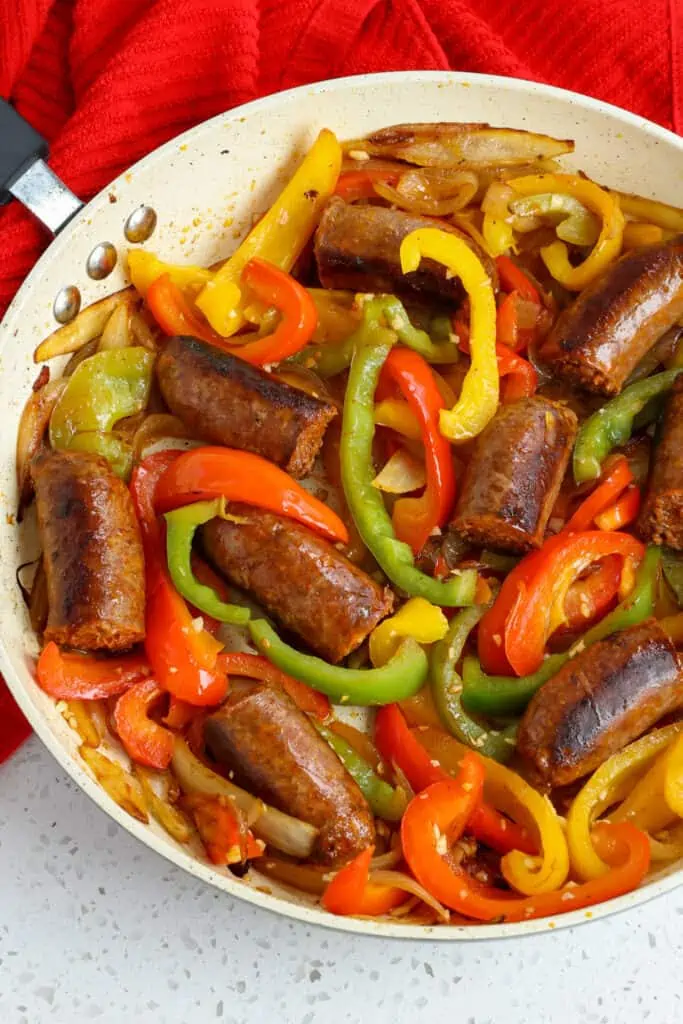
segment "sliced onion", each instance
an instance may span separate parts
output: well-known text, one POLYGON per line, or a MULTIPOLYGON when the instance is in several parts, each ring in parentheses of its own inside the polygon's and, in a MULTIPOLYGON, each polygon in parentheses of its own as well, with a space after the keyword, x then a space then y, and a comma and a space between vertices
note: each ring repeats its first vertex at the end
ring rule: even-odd
POLYGON ((72 354, 65 367, 62 376, 65 378, 71 377, 79 365, 84 361, 96 353, 99 342, 99 338, 94 338, 77 351, 72 354))
POLYGON ((398 844, 388 851, 373 858, 371 862, 371 870, 376 871, 389 870, 397 866, 403 858, 401 846, 399 840, 398 844))
POLYGON ((277 369, 272 376, 317 398, 329 401, 340 407, 340 403, 333 398, 323 380, 311 369, 302 365, 291 363, 277 369))
POLYGON ((188 430, 179 418, 167 413, 153 413, 146 416, 134 434, 132 442, 133 456, 135 462, 141 461, 149 448, 166 438, 183 439, 188 439, 188 430))
POLYGON ((458 227, 462 232, 470 237, 482 251, 491 256, 490 248, 484 237, 467 214, 463 213, 454 213, 451 219, 454 225, 458 227))
POLYGON ((131 344, 130 318, 131 312, 130 301, 122 301, 113 311, 104 328, 98 344, 98 351, 125 348, 131 344))
POLYGON ((41 362, 76 351, 95 338, 100 336, 109 318, 118 305, 131 294, 132 289, 128 288, 102 299, 82 310, 72 321, 56 330, 38 346, 34 353, 34 362, 41 362))
POLYGON ((369 882, 383 886, 388 886, 401 889, 415 897, 435 911, 441 921, 448 922, 450 918, 450 913, 431 893, 411 876, 405 873, 391 870, 371 870, 369 877, 369 882))
POLYGON ((303 892, 318 896, 322 895, 334 874, 327 869, 307 864, 300 864, 268 854, 258 860, 256 866, 259 872, 281 883, 303 892))
MULTIPOLYGON (((176 736, 172 763, 172 767, 181 786, 187 792, 213 797, 222 796, 232 801, 247 814, 253 811, 255 805, 260 807, 262 802, 247 792, 211 770, 193 754, 184 739, 176 736)), ((304 859, 310 856, 319 830, 311 825, 264 804, 262 812, 254 823, 254 831, 259 837, 291 856, 304 859)))
POLYGON ((49 423, 51 413, 66 387, 68 381, 62 378, 49 383, 37 391, 32 392, 23 409, 17 434, 16 455, 16 473, 19 496, 19 517, 30 498, 32 493, 30 474, 30 464, 42 441, 49 423))
POLYGON ((627 216, 635 220, 654 224, 665 230, 677 232, 683 232, 683 209, 659 202, 659 201, 627 193, 614 192, 619 198, 621 210, 627 216))
POLYGON ((430 170, 420 170, 403 173, 395 189, 380 180, 373 181, 373 186, 378 195, 395 205, 401 208, 420 215, 441 217, 449 215, 463 209, 472 199, 478 190, 478 180, 475 174, 465 171, 447 175, 437 171, 431 171, 432 179, 428 177, 430 170), (434 180, 435 173, 443 175, 442 181, 434 180))
POLYGON ((424 487, 426 483, 426 472, 424 463, 417 459, 404 448, 399 448, 390 458, 381 471, 372 482, 373 486, 386 493, 395 494, 406 494, 424 487))
POLYGON ((488 214, 495 218, 506 221, 510 218, 510 210, 509 205, 511 200, 517 195, 511 187, 503 182, 493 182, 488 188, 481 202, 481 209, 483 213, 488 214))
POLYGON ((47 580, 42 556, 38 562, 31 589, 29 601, 29 614, 32 628, 37 635, 42 634, 47 622, 49 608, 48 603, 47 580))
POLYGON ((139 312, 133 312, 130 318, 130 328, 132 336, 135 342, 150 351, 155 352, 158 350, 158 340, 159 336, 158 331, 151 327, 143 315, 139 312))

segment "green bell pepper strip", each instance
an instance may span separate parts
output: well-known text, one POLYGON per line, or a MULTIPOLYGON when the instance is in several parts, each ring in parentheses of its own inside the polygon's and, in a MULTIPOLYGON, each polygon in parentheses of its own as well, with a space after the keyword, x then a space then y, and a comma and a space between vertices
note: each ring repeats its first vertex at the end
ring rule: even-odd
POLYGON ((374 430, 374 396, 381 369, 396 339, 395 333, 381 326, 380 318, 384 308, 381 299, 366 302, 364 328, 357 336, 357 345, 348 380, 343 412, 340 454, 342 484, 347 504, 363 542, 392 583, 410 596, 421 596, 433 604, 449 607, 473 604, 477 578, 476 570, 463 570, 458 577, 447 580, 434 579, 416 568, 411 547, 397 539, 380 491, 372 485, 375 474, 372 459, 372 446, 374 430))
POLYGON ((253 642, 261 654, 283 671, 329 697, 333 703, 361 706, 380 706, 407 699, 415 694, 425 682, 428 669, 427 657, 421 646, 410 638, 403 639, 394 656, 383 667, 372 669, 352 669, 331 665, 317 657, 301 653, 284 642, 265 619, 250 620, 249 628, 253 642))
MULTIPOLYGON (((590 416, 580 428, 575 445, 573 459, 574 480, 578 483, 599 478, 603 461, 614 448, 625 443, 631 435, 636 417, 655 399, 671 387, 681 370, 675 369, 660 373, 626 387, 620 394, 590 416)), ((652 416, 656 416, 657 402, 651 404, 652 416)))
POLYGON ((113 472, 127 483, 131 475, 133 464, 133 451, 131 443, 113 432, 85 431, 74 434, 68 446, 69 450, 85 452, 100 455, 108 461, 113 472))
POLYGON ((593 627, 566 652, 554 654, 547 658, 536 672, 524 677, 490 676, 484 673, 478 659, 472 656, 465 658, 463 665, 463 688, 462 699, 466 708, 472 712, 494 716, 504 716, 520 714, 540 687, 557 673, 569 659, 592 644, 614 633, 619 632, 639 623, 653 615, 661 556, 660 550, 655 546, 648 546, 645 556, 637 572, 634 588, 630 595, 593 627))
POLYGON ((662 565, 664 576, 675 596, 679 606, 683 606, 683 556, 681 553, 669 548, 665 547, 661 549, 662 551, 662 565))
POLYGON ((198 527, 216 517, 225 517, 225 499, 219 498, 214 500, 197 502, 166 513, 164 517, 167 525, 166 540, 168 568, 174 585, 180 594, 196 608, 220 621, 234 625, 245 625, 250 619, 249 609, 222 601, 212 588, 199 582, 192 571, 191 562, 192 543, 198 527))
POLYGON ((316 723, 317 729, 337 755, 348 772, 357 784, 368 803, 374 815, 388 821, 400 821, 408 803, 408 794, 400 787, 395 788, 379 777, 374 770, 347 741, 330 729, 316 723))
POLYGON ((500 731, 485 728, 471 718, 465 710, 462 703, 463 682, 456 668, 469 634, 487 609, 485 605, 464 609, 451 620, 446 636, 432 646, 430 654, 430 684, 435 706, 444 728, 459 741, 475 749, 484 756, 503 762, 509 759, 513 752, 517 728, 514 724, 500 731))

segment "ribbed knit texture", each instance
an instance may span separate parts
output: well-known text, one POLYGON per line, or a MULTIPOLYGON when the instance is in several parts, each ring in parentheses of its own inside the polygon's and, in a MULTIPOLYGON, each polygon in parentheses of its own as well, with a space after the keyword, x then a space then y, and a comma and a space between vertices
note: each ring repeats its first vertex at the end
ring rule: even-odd
MULTIPOLYGON (((498 0, 260 0, 20 0, 0 0, 0 91, 51 143, 51 166, 83 199, 92 196, 128 165, 174 135, 215 114, 256 97, 301 84, 344 75, 389 70, 449 68, 506 75, 556 84, 609 101, 681 132, 683 128, 683 0, 521 0, 507 5, 498 0)), ((0 212, 0 317, 48 239, 17 203, 0 212)))

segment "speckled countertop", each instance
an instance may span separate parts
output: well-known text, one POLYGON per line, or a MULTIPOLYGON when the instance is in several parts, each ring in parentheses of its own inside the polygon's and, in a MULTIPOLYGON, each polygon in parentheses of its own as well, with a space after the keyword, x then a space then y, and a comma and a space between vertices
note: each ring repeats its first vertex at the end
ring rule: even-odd
POLYGON ((171 867, 112 822, 79 791, 35 738, 0 770, 0 1017, 1 1024, 71 1024, 94 1021, 98 1024, 194 1024, 198 1022, 307 1024, 448 1022, 452 1024, 676 1024, 682 1020, 683 888, 627 914, 572 930, 518 940, 446 946, 427 943, 387 942, 307 928, 232 900, 171 867))

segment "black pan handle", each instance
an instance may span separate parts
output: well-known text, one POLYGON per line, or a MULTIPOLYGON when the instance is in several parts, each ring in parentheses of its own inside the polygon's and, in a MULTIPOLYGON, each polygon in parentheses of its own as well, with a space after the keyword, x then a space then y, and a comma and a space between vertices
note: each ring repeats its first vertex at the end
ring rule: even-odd
POLYGON ((47 143, 16 111, 10 104, 0 98, 0 206, 15 197, 54 234, 63 228, 82 207, 83 203, 69 190, 45 163, 48 153, 47 143))

